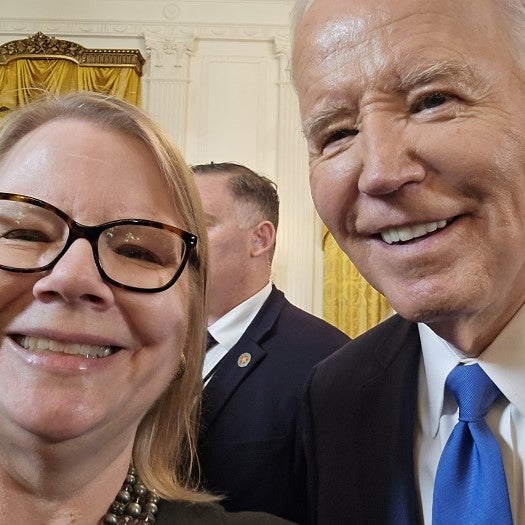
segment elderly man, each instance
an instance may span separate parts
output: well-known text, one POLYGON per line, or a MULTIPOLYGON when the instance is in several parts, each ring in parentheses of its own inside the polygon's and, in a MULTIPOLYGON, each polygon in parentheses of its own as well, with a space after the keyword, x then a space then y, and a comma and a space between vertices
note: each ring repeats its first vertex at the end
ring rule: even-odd
POLYGON ((519 0, 315 0, 297 4, 294 29, 293 72, 310 159, 310 184, 316 208, 344 251, 373 286, 384 294, 398 313, 316 367, 305 396, 304 440, 308 462, 311 521, 320 524, 525 524, 525 306, 525 4, 519 0))
POLYGON ((275 185, 268 179, 239 164, 231 163, 212 163, 193 167, 196 183, 203 202, 210 246, 210 281, 208 331, 213 338, 205 359, 203 375, 205 386, 203 398, 202 425, 199 448, 204 487, 225 494, 224 506, 232 511, 265 509, 271 513, 297 521, 301 520, 305 505, 298 497, 299 480, 294 470, 296 436, 295 431, 302 389, 312 366, 349 341, 348 337, 331 325, 291 304, 280 290, 271 284, 271 264, 275 248, 275 239, 279 216, 279 199, 275 185))

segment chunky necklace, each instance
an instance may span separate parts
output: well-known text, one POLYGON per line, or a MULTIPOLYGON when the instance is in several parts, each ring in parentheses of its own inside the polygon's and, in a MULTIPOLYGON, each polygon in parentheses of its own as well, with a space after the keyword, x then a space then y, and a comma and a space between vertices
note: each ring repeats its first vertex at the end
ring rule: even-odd
POLYGON ((155 523, 158 510, 158 505, 159 497, 156 492, 147 490, 140 480, 134 467, 130 466, 128 473, 121 489, 105 515, 102 522, 105 525, 150 525, 155 523))

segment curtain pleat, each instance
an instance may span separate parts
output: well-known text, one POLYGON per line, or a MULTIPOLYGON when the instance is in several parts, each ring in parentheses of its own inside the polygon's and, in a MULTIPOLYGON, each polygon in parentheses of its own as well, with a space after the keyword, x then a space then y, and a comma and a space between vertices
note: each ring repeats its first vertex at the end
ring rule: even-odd
POLYGON ((339 247, 330 233, 324 228, 323 235, 324 265, 323 278, 323 316, 326 320, 354 338, 375 325, 392 313, 392 309, 385 298, 370 285, 361 275, 349 259, 339 247))
POLYGON ((89 90, 113 95, 126 100, 138 106, 141 102, 141 86, 140 77, 133 67, 112 67, 82 66, 70 60, 60 58, 56 59, 20 59, 12 60, 8 64, 0 66, 0 111, 4 112, 13 109, 17 106, 27 104, 31 99, 36 98, 44 93, 62 93, 79 90, 89 90))
POLYGON ((141 88, 140 78, 134 68, 130 67, 78 67, 78 84, 81 89, 106 93, 113 95, 126 100, 138 106, 141 100, 141 88))

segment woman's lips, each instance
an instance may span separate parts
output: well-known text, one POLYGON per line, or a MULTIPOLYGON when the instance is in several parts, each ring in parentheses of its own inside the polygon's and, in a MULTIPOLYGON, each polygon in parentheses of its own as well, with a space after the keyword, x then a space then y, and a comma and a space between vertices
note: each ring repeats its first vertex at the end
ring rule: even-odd
POLYGON ((94 359, 107 357, 116 352, 119 348, 111 346, 94 345, 75 343, 67 343, 45 338, 18 334, 11 336, 17 344, 24 348, 33 352, 46 352, 60 353, 70 355, 77 355, 81 357, 94 359))

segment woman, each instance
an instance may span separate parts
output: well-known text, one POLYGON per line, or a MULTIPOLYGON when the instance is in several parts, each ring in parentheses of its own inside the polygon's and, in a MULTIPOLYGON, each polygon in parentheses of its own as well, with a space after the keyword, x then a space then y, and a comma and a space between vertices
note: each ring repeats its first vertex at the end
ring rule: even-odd
POLYGON ((254 513, 226 514, 212 497, 198 490, 189 473, 195 469, 195 428, 200 401, 206 271, 206 239, 193 178, 177 150, 145 114, 127 103, 88 92, 34 102, 5 118, 0 131, 0 439, 0 523, 26 524, 207 523, 286 523, 278 518, 254 513))

